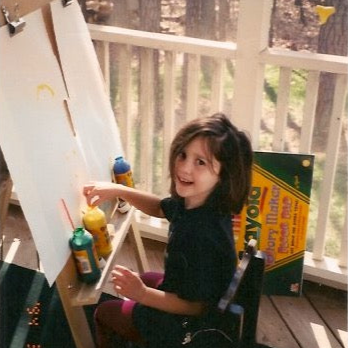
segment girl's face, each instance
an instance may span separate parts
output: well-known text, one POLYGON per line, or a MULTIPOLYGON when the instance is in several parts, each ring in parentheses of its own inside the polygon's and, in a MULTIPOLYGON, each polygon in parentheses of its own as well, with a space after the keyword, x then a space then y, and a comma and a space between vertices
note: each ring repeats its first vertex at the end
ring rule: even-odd
POLYGON ((206 140, 201 137, 197 137, 190 142, 177 157, 175 161, 174 172, 174 181, 177 194, 185 199, 185 207, 188 209, 196 208, 202 205, 213 190, 219 181, 219 177, 221 166, 219 162, 211 155, 208 149, 206 140))

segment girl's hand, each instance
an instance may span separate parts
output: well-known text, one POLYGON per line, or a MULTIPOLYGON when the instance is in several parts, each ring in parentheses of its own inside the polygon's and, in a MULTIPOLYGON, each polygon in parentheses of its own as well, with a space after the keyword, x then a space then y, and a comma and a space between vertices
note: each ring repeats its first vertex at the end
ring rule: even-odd
POLYGON ((87 202, 88 205, 93 205, 97 206, 101 204, 102 202, 114 199, 117 195, 117 186, 119 185, 109 182, 93 182, 88 184, 83 187, 83 194, 85 195, 87 202))
POLYGON ((116 292, 130 299, 141 303, 143 299, 146 294, 147 288, 139 276, 139 274, 128 269, 128 268, 118 265, 116 265, 111 273, 112 275, 112 279, 114 283, 114 288, 116 292))

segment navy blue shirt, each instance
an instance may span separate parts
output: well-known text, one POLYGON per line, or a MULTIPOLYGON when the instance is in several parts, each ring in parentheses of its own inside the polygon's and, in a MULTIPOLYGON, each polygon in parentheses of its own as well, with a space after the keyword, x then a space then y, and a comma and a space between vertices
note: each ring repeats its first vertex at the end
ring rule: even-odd
POLYGON ((169 238, 165 262, 165 273, 164 280, 160 288, 165 291, 176 293, 181 298, 193 301, 203 301, 215 305, 227 288, 233 275, 236 258, 232 235, 231 216, 225 216, 211 210, 210 206, 203 206, 194 209, 186 210, 183 204, 183 200, 176 200, 168 198, 161 201, 161 206, 165 216, 170 221, 169 238))
MULTIPOLYGON (((166 198, 161 201, 161 207, 170 224, 169 229, 169 238, 166 251, 164 279, 159 289, 176 294, 183 299, 193 301, 203 301, 209 306, 216 306, 218 301, 227 289, 235 271, 236 261, 236 256, 232 232, 231 215, 224 215, 217 212, 211 206, 206 205, 193 209, 186 210, 182 199, 166 198)), ((170 326, 171 317, 176 323, 185 317, 167 313, 152 308, 137 304, 133 312, 133 317, 135 325, 142 334, 145 340, 151 341, 151 336, 160 332, 164 333, 167 328, 163 326, 170 326)))

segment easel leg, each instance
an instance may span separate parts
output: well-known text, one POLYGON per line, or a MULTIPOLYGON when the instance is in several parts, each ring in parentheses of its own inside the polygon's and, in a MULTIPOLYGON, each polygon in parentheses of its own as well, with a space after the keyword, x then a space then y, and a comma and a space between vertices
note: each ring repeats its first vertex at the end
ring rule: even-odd
POLYGON ((1 261, 3 258, 3 231, 7 215, 10 202, 11 194, 13 185, 12 181, 10 177, 6 179, 1 181, 0 184, 0 236, 1 238, 0 253, 1 261))
POLYGON ((136 258, 140 274, 149 271, 149 267, 148 262, 143 244, 141 237, 140 232, 138 228, 137 223, 134 216, 133 215, 132 220, 129 229, 129 235, 130 241, 134 248, 136 258))
POLYGON ((73 285, 76 281, 77 277, 74 262, 72 258, 69 258, 67 264, 56 280, 56 284, 63 306, 73 337, 75 342, 76 348, 95 348, 94 340, 93 339, 87 320, 84 310, 82 306, 72 306, 70 300, 72 290, 68 288, 73 285))

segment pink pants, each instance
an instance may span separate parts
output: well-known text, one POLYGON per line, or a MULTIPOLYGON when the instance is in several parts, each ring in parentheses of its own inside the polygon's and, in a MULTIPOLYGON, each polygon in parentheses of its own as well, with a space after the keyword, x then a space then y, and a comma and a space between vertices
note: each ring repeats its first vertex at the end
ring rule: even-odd
MULTIPOLYGON (((114 300, 106 301, 99 304, 94 314, 97 344, 98 348, 111 348, 112 337, 115 333, 119 337, 127 341, 142 343, 143 341, 140 334, 133 324, 132 319, 132 312, 136 302, 131 300, 125 300, 118 299, 114 300)), ((163 273, 148 272, 141 275, 141 278, 146 285, 153 288, 157 288, 163 280, 163 273)))

